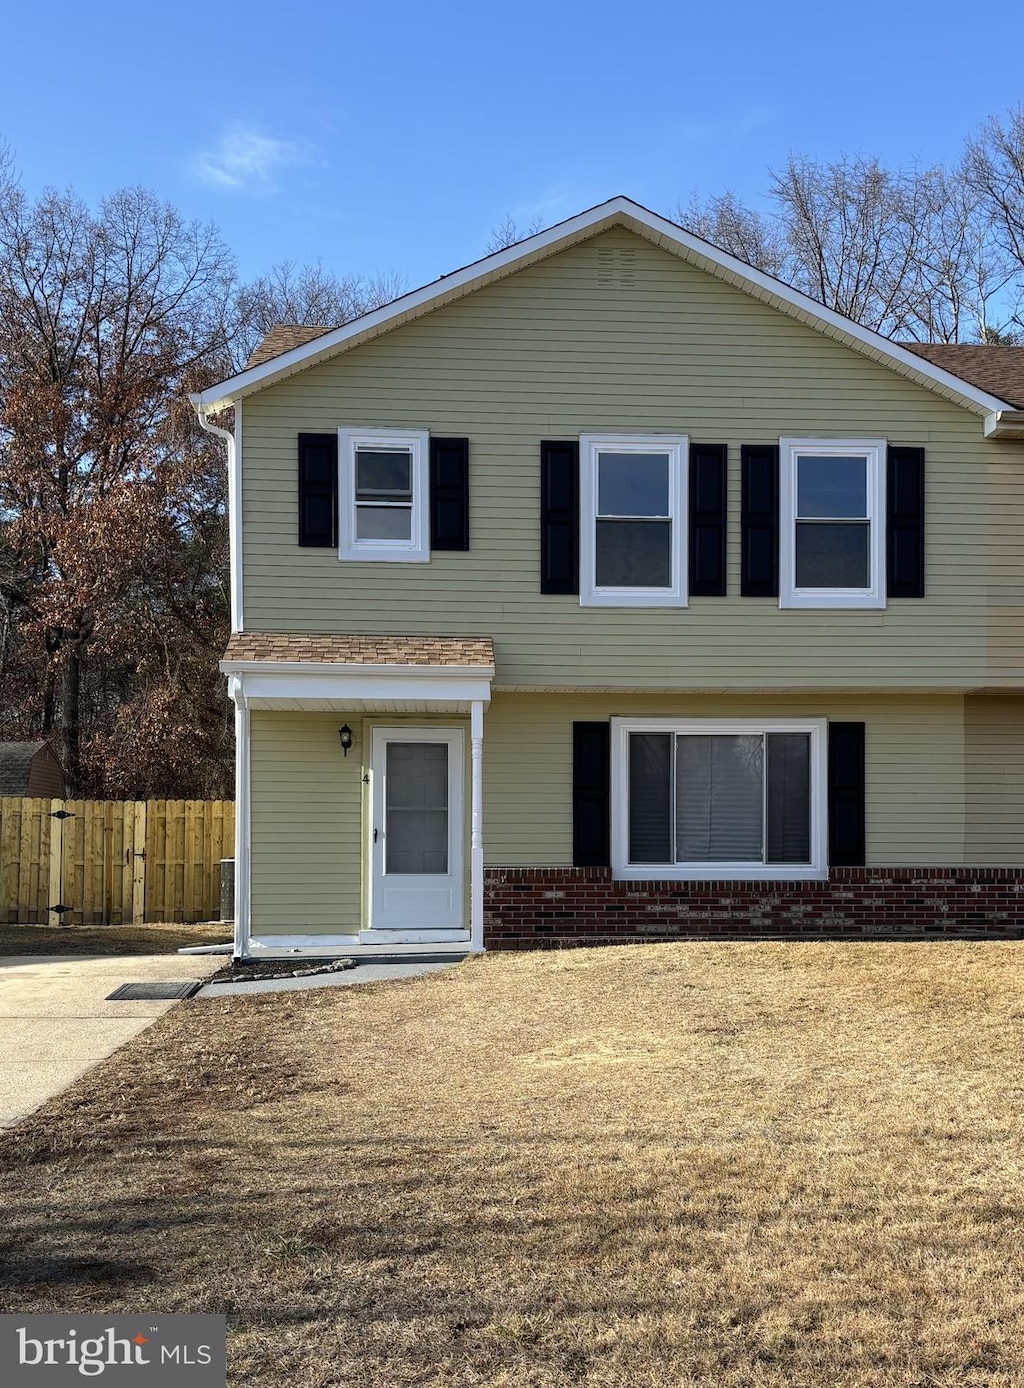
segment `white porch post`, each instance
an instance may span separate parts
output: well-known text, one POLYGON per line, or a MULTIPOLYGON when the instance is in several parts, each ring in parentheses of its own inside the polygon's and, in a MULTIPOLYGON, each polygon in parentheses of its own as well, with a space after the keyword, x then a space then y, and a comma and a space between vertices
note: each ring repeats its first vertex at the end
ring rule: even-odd
POLYGON ((251 816, 250 793, 250 713, 246 703, 241 678, 233 675, 230 680, 230 692, 235 704, 236 760, 235 787, 235 826, 234 956, 248 957, 250 936, 250 832, 251 816))
POLYGON ((471 900, 470 923, 471 947, 473 951, 483 950, 484 888, 484 861, 482 815, 483 702, 475 699, 471 704, 471 900))

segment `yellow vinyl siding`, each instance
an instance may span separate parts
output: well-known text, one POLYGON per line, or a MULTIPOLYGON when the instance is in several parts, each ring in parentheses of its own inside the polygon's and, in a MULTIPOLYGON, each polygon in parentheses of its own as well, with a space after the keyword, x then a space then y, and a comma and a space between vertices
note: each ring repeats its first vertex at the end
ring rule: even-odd
MULTIPOLYGON (((362 743, 344 758, 337 733, 346 718, 333 713, 298 713, 254 710, 251 714, 251 828, 252 933, 352 933, 359 929, 361 892, 362 743)), ((360 726, 354 717, 346 719, 359 735, 360 726)))
POLYGON ((246 629, 492 635, 497 642, 497 688, 956 688, 1017 685, 1021 681, 1024 586, 1017 536, 1024 532, 1019 445, 984 443, 980 418, 624 230, 612 230, 246 399, 243 409, 244 604, 246 629), (729 444, 729 598, 693 598, 688 609, 581 609, 577 599, 539 593, 539 441, 597 431, 686 433, 694 440, 729 444), (776 441, 780 435, 878 437, 927 449, 927 598, 892 602, 886 611, 780 611, 775 600, 739 596, 740 444, 776 441), (333 551, 297 548, 296 435, 303 431, 333 432, 339 425, 417 429, 470 439, 471 550, 434 554, 429 565, 339 563, 333 551), (610 286, 601 250, 632 253, 632 286, 610 286))
POLYGON ((978 696, 965 699, 966 842, 965 862, 974 865, 999 866, 1021 866, 1024 862, 1024 698, 978 696))
POLYGON ((667 696, 630 694, 616 697, 605 695, 496 695, 485 720, 485 861, 488 866, 558 866, 572 863, 572 721, 603 720, 617 715, 727 718, 776 717, 822 717, 865 722, 867 862, 869 866, 957 865, 964 862, 963 700, 957 696, 841 696, 825 694, 804 697, 771 695, 667 696))
POLYGON ((464 903, 469 903, 468 722, 457 716, 438 718, 390 714, 314 713, 255 710, 251 713, 252 881, 251 924, 252 934, 353 934, 365 926, 368 895, 364 869, 368 799, 362 777, 369 771, 370 737, 374 726, 446 726, 463 728, 466 738, 467 783, 464 789, 464 903), (355 743, 346 758, 342 752, 337 730, 347 721, 355 733, 355 743))

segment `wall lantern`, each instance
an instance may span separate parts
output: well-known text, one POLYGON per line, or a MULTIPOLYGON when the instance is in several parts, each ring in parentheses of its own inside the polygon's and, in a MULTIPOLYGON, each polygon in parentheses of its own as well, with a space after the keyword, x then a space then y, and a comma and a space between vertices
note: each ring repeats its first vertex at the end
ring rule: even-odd
POLYGON ((339 731, 339 736, 342 749, 345 756, 347 757, 348 753, 354 742, 354 736, 352 730, 346 723, 339 731))

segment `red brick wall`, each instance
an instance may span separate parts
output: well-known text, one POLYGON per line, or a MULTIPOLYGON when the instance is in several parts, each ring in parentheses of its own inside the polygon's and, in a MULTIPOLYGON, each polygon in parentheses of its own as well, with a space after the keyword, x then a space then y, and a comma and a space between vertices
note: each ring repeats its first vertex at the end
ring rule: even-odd
POLYGON ((1024 937, 1024 868, 845 868, 832 870, 828 882, 614 882, 607 868, 490 868, 485 873, 485 945, 490 949, 518 949, 678 939, 742 937, 884 937, 935 936, 1024 937))

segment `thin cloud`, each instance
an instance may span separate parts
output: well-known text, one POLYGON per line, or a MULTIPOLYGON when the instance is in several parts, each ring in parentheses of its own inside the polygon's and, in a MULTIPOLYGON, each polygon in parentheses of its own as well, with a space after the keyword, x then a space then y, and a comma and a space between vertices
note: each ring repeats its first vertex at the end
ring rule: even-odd
POLYGON ((214 146, 199 153, 193 160, 193 173, 201 182, 223 191, 262 193, 274 190, 277 176, 285 169, 308 162, 308 156, 299 144, 268 135, 253 127, 234 125, 227 129, 214 146))

